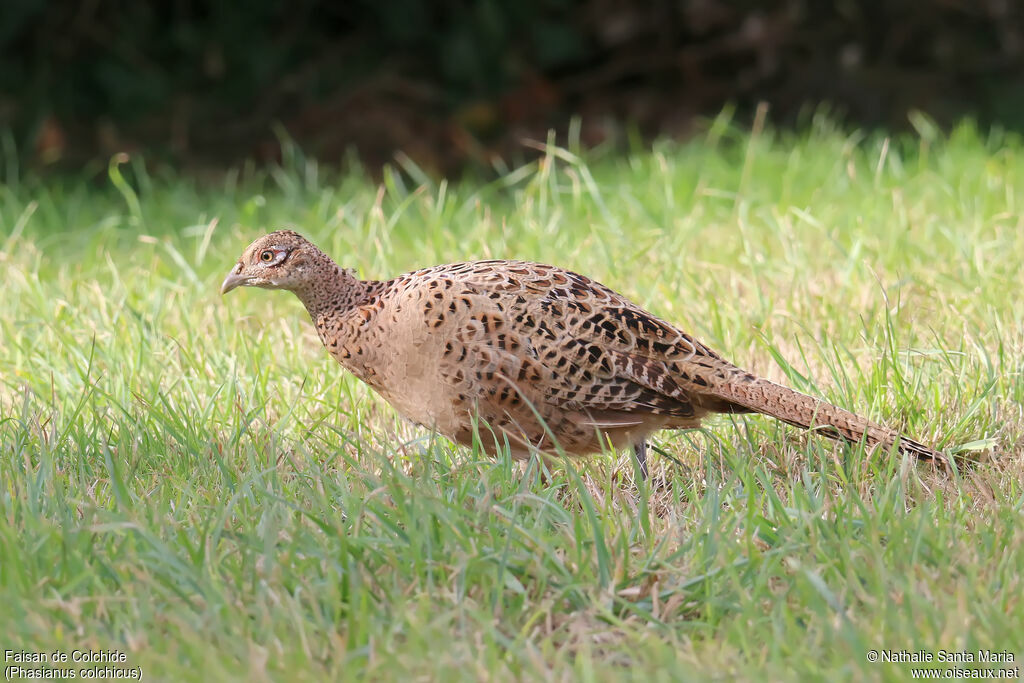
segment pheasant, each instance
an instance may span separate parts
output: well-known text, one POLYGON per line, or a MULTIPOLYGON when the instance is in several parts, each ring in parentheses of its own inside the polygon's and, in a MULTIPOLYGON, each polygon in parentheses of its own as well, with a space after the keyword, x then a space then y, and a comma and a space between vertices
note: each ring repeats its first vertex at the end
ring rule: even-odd
POLYGON ((921 460, 948 467, 947 456, 851 412, 757 376, 734 365, 690 335, 661 320, 594 280, 561 268, 524 261, 488 260, 442 265, 411 272, 387 281, 361 281, 293 230, 279 230, 259 238, 246 249, 221 286, 222 295, 240 286, 290 290, 305 306, 327 351, 343 366, 376 391, 403 416, 466 446, 477 438, 488 453, 506 447, 515 458, 527 458, 532 451, 575 455, 633 446, 642 476, 647 472, 646 439, 654 430, 696 428, 707 413, 762 413, 836 439, 898 450, 921 460))

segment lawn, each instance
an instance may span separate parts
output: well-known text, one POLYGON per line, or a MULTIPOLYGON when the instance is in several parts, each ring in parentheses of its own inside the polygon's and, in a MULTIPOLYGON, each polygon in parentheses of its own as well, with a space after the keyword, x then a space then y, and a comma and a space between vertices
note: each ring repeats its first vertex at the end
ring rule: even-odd
POLYGON ((816 117, 801 134, 743 130, 720 117, 694 139, 621 155, 550 147, 544 159, 491 181, 436 182, 408 164, 378 185, 361 172, 328 171, 291 149, 278 169, 190 177, 146 168, 137 157, 112 166, 104 181, 24 177, 8 160, 0 193, 0 641, 7 668, 18 653, 114 652, 124 663, 30 663, 24 667, 131 667, 148 680, 410 680, 910 679, 912 664, 869 660, 870 651, 1003 652, 1024 660, 1024 354, 1024 220, 1024 141, 964 124, 945 137, 920 119, 917 134, 892 137, 844 130, 816 117), (628 454, 605 454, 555 467, 548 475, 459 447, 410 425, 326 355, 298 301, 288 293, 241 289, 222 300, 218 285, 250 240, 280 226, 293 226, 363 277, 380 278, 436 263, 490 257, 534 259, 588 274, 690 332, 741 366, 861 413, 963 457, 983 460, 953 478, 895 456, 831 442, 761 416, 712 418, 701 431, 658 434, 656 444, 681 462, 654 457, 652 485, 636 482, 628 454))

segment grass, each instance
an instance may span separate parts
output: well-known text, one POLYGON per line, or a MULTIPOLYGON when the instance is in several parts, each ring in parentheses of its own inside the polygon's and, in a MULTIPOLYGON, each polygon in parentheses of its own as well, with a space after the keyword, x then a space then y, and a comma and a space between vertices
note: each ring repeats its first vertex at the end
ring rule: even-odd
POLYGON ((930 132, 892 139, 845 132, 817 119, 800 135, 738 130, 721 118, 701 138, 620 157, 593 155, 586 163, 564 148, 491 183, 432 183, 410 165, 377 186, 358 173, 338 176, 292 153, 278 169, 201 179, 147 171, 137 160, 111 164, 109 183, 9 177, 0 195, 0 568, 0 650, 117 650, 149 680, 498 679, 609 680, 747 679, 906 680, 911 664, 867 662, 868 650, 1007 650, 1024 659, 1024 491, 1024 298, 1024 225, 1016 199, 1024 196, 1024 142, 964 125, 945 138, 930 132), (388 276, 429 264, 472 258, 515 257, 552 262, 593 275, 752 370, 904 429, 919 440, 986 461, 953 480, 893 456, 835 444, 762 417, 717 418, 695 433, 661 433, 656 443, 683 463, 654 459, 655 487, 635 484, 629 457, 609 454, 555 469, 547 480, 504 459, 492 460, 411 427, 327 357, 293 296, 245 289, 222 301, 217 286, 249 240, 281 225, 293 225, 366 277, 388 276))

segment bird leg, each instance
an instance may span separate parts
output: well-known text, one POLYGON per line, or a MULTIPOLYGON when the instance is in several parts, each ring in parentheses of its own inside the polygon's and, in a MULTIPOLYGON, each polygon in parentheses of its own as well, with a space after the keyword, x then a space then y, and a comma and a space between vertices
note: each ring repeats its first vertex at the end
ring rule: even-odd
POLYGON ((634 454, 638 463, 641 479, 646 480, 648 476, 647 453, 647 445, 646 441, 641 441, 633 445, 634 454))

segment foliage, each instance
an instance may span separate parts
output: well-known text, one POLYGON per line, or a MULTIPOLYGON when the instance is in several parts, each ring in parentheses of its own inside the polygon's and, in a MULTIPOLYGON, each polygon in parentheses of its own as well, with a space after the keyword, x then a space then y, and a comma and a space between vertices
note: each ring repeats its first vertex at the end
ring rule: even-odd
POLYGON ((665 0, 625 3, 603 0, 452 1, 443 3, 250 0, 244 3, 14 0, 0 4, 0 126, 13 126, 22 154, 36 153, 44 162, 68 155, 78 159, 140 147, 189 161, 265 155, 271 125, 278 120, 310 151, 335 159, 351 144, 372 160, 424 145, 441 169, 455 170, 482 145, 507 158, 525 131, 541 140, 549 126, 564 130, 570 114, 584 112, 596 139, 606 135, 601 122, 609 116, 635 123, 646 132, 684 133, 692 114, 716 112, 729 100, 746 109, 762 99, 772 104, 780 122, 792 120, 805 102, 831 101, 860 122, 904 124, 909 109, 924 109, 945 123, 967 109, 984 118, 1019 125, 1024 65, 1024 13, 1012 2, 951 3, 946 0, 847 1, 769 0, 665 0))
POLYGON ((0 324, 0 586, 6 649, 118 649, 149 678, 168 679, 639 679, 851 680, 907 678, 910 665, 867 662, 869 649, 1012 649, 1024 642, 1022 496, 1024 368, 1022 225, 1015 198, 1024 196, 1024 146, 1018 138, 962 126, 951 136, 885 138, 841 132, 819 119, 807 135, 738 131, 718 118, 701 139, 619 159, 584 160, 561 148, 489 185, 434 183, 411 167, 375 186, 358 175, 337 176, 296 154, 271 171, 232 173, 215 182, 149 173, 138 161, 111 166, 111 185, 17 177, 0 189, 0 257, 5 275, 0 324), (662 434, 659 445, 685 463, 655 462, 654 487, 634 483, 628 458, 609 454, 555 468, 548 478, 446 443, 397 420, 385 405, 328 359, 295 300, 279 292, 241 291, 222 301, 216 286, 252 237, 283 224, 294 224, 347 265, 374 277, 461 258, 511 256, 556 262, 590 274, 692 332, 737 362, 964 454, 991 452, 993 458, 952 482, 928 468, 821 439, 760 417, 719 418, 698 434, 662 434))

